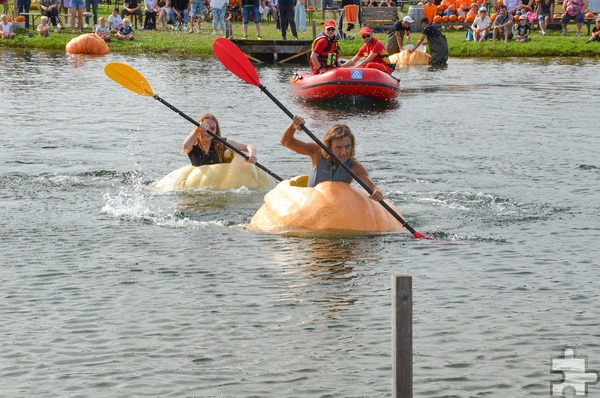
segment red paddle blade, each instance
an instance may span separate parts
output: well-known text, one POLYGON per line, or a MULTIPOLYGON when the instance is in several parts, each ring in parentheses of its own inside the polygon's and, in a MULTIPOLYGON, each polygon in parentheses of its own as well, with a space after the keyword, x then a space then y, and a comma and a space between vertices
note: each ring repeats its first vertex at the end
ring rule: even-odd
POLYGON ((433 240, 434 238, 428 235, 426 235, 417 231, 416 230, 413 234, 413 237, 417 239, 422 239, 433 240))
POLYGON ((213 50, 215 55, 227 69, 240 78, 248 83, 256 86, 260 86, 260 81, 253 65, 244 53, 231 41, 225 38, 217 38, 213 44, 213 50))

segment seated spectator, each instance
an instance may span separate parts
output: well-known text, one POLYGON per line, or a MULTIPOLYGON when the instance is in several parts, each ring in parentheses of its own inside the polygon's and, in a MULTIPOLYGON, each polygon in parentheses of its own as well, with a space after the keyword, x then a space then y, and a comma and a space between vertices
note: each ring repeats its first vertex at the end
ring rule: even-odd
POLYGON ((506 43, 511 39, 513 35, 512 31, 513 21, 513 16, 508 13, 507 7, 503 3, 499 7, 499 12, 493 24, 493 40, 496 40, 503 36, 506 43))
POLYGON ((112 12, 112 13, 108 18, 108 24, 110 29, 112 33, 115 33, 121 29, 123 25, 123 20, 121 16, 119 14, 119 9, 115 7, 112 12))
POLYGON ((0 39, 8 39, 13 38, 16 36, 15 35, 12 28, 12 22, 8 22, 8 17, 5 13, 0 16, 0 39))
POLYGON ((105 42, 109 42, 111 39, 111 34, 110 36, 111 31, 110 27, 106 24, 106 21, 104 17, 100 17, 98 21, 99 23, 96 28, 95 30, 95 34, 102 38, 105 42))
POLYGON ((162 27, 162 31, 166 31, 167 30, 166 26, 170 17, 172 11, 171 8, 171 4, 170 0, 158 0, 157 4, 158 12, 158 21, 161 23, 162 27))
POLYGON ((438 13, 438 7, 435 3, 435 0, 427 0, 427 3, 423 5, 424 16, 430 20, 431 21, 433 21, 434 17, 439 14, 438 13))
POLYGON ((550 19, 553 14, 554 10, 554 0, 540 0, 536 8, 536 16, 538 20, 539 27, 541 35, 545 35, 548 24, 550 19))
POLYGON ((492 24, 491 18, 487 15, 487 11, 485 7, 481 7, 479 10, 479 15, 474 21, 471 27, 473 34, 473 38, 474 42, 483 42, 486 38, 488 34, 492 24))
POLYGON ((151 30, 156 30, 157 4, 157 0, 144 0, 144 12, 145 18, 144 25, 144 29, 151 30))
POLYGON ((600 41, 600 17, 597 17, 595 21, 595 26, 592 30, 592 34, 590 38, 585 42, 588 43, 589 43, 593 41, 600 41))
POLYGON ((525 15, 529 12, 533 12, 534 10, 534 0, 519 0, 518 13, 520 12, 521 15, 525 15))
POLYGON ((456 0, 455 5, 456 3, 456 12, 458 16, 462 16, 466 17, 466 16, 471 8, 471 0, 456 0))
POLYGON ((49 20, 47 16, 42 16, 41 19, 41 23, 38 25, 37 30, 39 36, 42 37, 48 37, 49 35, 50 25, 48 24, 49 20))
POLYGON ((123 21, 123 26, 120 30, 116 32, 115 37, 119 39, 120 40, 134 40, 134 32, 129 18, 124 18, 123 21))
POLYGON ((189 11, 190 3, 186 0, 171 0, 171 20, 173 25, 173 29, 181 30, 187 26, 189 15, 189 11))
POLYGON ((564 12, 561 19, 561 22, 563 30, 563 35, 567 35, 567 25, 570 20, 575 20, 577 23, 577 35, 581 37, 581 30, 585 17, 585 10, 587 7, 587 0, 565 0, 563 3, 563 10, 564 12))
POLYGON ((522 14, 519 18, 519 22, 516 26, 516 33, 515 31, 516 37, 515 42, 526 42, 530 33, 530 25, 527 19, 526 15, 522 14))
MULTIPOLYGON (((121 16, 124 22, 126 16, 130 16, 135 15, 141 25, 143 20, 143 16, 142 12, 141 5, 138 0, 124 0, 123 4, 123 8, 121 11, 121 16)), ((130 22, 131 24, 131 19, 130 22)))
POLYGON ((40 9, 42 16, 46 16, 54 27, 54 31, 56 34, 61 26, 58 18, 60 6, 60 0, 40 0, 40 9))
POLYGON ((513 16, 517 15, 519 11, 519 8, 520 0, 505 0, 503 4, 507 9, 508 14, 512 15, 513 16))

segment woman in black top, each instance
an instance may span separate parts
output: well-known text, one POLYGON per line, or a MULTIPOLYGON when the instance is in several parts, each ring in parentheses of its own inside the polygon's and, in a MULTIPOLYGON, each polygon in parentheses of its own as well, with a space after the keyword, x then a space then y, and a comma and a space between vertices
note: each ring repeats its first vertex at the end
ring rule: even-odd
MULTIPOLYGON (((184 141, 183 146, 183 152, 188 155, 193 166, 197 166, 221 163, 225 163, 225 145, 214 138, 206 131, 209 130, 221 138, 220 126, 216 117, 210 113, 206 113, 199 120, 199 127, 195 128, 184 141)), ((241 151, 247 152, 248 156, 247 162, 256 164, 255 149, 253 145, 247 144, 224 138, 225 141, 230 145, 241 151)))

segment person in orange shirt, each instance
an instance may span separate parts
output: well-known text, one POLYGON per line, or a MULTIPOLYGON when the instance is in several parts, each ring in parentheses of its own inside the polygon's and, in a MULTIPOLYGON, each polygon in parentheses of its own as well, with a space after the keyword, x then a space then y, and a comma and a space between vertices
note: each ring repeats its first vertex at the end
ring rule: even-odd
POLYGON ((471 0, 456 0, 457 15, 462 16, 466 16, 469 11, 471 8, 471 0))
POLYGON ((428 18, 432 22, 435 16, 436 16, 438 12, 437 5, 435 4, 435 0, 428 0, 426 4, 424 5, 423 6, 424 12, 424 16, 428 18))

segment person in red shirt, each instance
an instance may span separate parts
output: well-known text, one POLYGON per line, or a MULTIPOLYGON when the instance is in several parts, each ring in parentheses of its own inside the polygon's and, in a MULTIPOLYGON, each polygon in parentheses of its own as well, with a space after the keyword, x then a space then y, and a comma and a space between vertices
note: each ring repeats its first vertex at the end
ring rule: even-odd
POLYGON ((379 40, 373 36, 373 31, 368 27, 363 27, 360 31, 360 35, 364 42, 363 46, 359 50, 357 54, 351 59, 342 65, 342 67, 351 67, 355 66, 359 68, 374 68, 390 74, 392 73, 388 52, 384 44, 379 40), (358 63, 357 63, 362 57, 366 58, 358 63))
POLYGON ((336 23, 332 20, 327 20, 324 24, 323 31, 318 38, 314 40, 310 57, 310 66, 311 64, 313 74, 319 74, 336 67, 339 67, 339 52, 336 31, 336 23))

